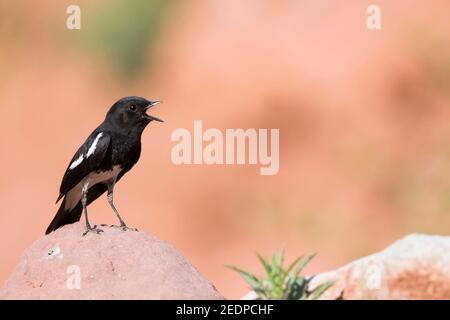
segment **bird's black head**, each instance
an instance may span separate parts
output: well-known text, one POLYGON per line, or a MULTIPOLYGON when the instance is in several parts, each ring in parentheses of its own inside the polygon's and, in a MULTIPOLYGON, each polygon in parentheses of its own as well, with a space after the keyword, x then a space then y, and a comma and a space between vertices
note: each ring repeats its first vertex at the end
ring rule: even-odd
POLYGON ((125 97, 119 100, 111 107, 106 116, 106 121, 119 127, 126 130, 136 130, 141 131, 152 121, 164 122, 162 120, 146 113, 146 111, 160 102, 161 101, 150 101, 144 98, 135 96, 131 96, 129 97, 125 97))

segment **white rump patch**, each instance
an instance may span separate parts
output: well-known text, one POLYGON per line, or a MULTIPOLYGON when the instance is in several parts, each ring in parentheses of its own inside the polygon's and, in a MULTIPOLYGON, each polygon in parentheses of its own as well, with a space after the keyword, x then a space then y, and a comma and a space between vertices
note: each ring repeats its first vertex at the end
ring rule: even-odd
POLYGON ((91 156, 93 154, 94 154, 96 147, 100 138, 101 138, 103 134, 102 132, 98 134, 90 147, 88 151, 86 156, 87 158, 91 156))
POLYGON ((84 159, 84 155, 82 153, 76 160, 72 162, 69 168, 71 170, 72 170, 78 166, 83 160, 84 159))

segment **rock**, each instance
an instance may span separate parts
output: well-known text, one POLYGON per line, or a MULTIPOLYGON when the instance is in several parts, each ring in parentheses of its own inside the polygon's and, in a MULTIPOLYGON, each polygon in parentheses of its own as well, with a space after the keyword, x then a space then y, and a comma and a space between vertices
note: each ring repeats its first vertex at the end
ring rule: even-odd
POLYGON ((91 233, 83 237, 84 226, 80 223, 66 226, 40 239, 27 249, 4 287, 0 291, 0 299, 223 299, 212 284, 207 280, 178 252, 169 244, 143 232, 123 231, 116 227, 100 227, 105 231, 99 235, 91 233))
POLYGON ((393 244, 381 252, 372 255, 352 262, 345 266, 336 270, 317 275, 311 282, 312 287, 329 280, 335 281, 335 285, 325 292, 321 299, 335 299, 339 297, 343 299, 450 299, 450 237, 422 235, 409 235, 393 244))

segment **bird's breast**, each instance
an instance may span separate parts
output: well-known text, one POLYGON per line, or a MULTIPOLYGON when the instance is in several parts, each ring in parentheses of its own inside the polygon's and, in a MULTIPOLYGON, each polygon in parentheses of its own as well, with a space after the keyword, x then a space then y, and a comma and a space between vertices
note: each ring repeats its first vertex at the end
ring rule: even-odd
POLYGON ((121 164, 119 165, 125 166, 131 161, 135 158, 136 154, 139 154, 141 146, 140 141, 133 140, 129 139, 118 139, 113 142, 111 158, 112 160, 112 165, 116 165, 121 164))

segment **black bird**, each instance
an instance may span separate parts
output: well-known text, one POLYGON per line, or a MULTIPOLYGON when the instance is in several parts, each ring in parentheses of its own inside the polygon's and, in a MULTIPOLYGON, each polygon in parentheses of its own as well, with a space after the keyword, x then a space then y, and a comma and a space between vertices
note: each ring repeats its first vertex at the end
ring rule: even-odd
POLYGON ((141 151, 141 135, 146 126, 152 121, 164 121, 146 113, 146 111, 161 101, 150 101, 141 97, 131 96, 122 98, 113 105, 106 115, 105 119, 90 135, 74 155, 64 175, 60 188, 60 193, 56 203, 64 197, 59 209, 46 231, 47 234, 65 225, 79 221, 84 210, 86 229, 84 235, 91 231, 97 233, 103 232, 97 226, 91 227, 88 218, 87 206, 95 200, 106 191, 109 204, 119 220, 121 229, 129 229, 115 207, 113 201, 114 186, 121 178, 127 172, 136 164, 139 159, 141 151))

